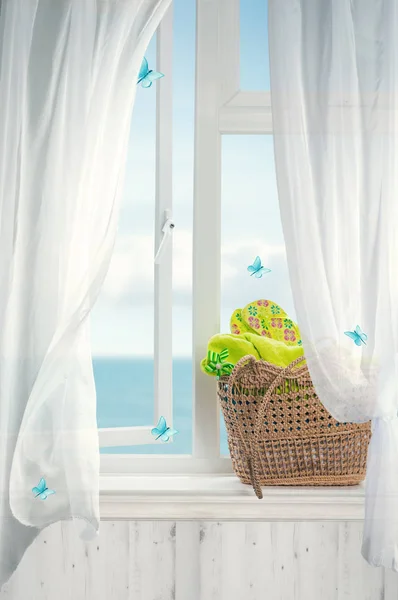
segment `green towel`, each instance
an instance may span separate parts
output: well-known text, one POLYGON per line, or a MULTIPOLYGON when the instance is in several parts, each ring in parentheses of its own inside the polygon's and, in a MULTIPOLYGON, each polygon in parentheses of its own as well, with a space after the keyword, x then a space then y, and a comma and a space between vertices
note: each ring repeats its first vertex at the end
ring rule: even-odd
MULTIPOLYGON (((293 361, 303 355, 303 350, 302 346, 289 346, 283 342, 258 335, 253 333, 245 333, 241 334, 218 334, 209 339, 208 346, 208 351, 219 353, 226 348, 228 351, 228 357, 226 360, 234 365, 242 358, 247 355, 253 355, 257 360, 262 359, 277 366, 286 367, 293 361)), ((205 371, 205 367, 208 363, 207 357, 201 361, 201 368, 204 373, 215 376, 218 373, 209 373, 205 371)))

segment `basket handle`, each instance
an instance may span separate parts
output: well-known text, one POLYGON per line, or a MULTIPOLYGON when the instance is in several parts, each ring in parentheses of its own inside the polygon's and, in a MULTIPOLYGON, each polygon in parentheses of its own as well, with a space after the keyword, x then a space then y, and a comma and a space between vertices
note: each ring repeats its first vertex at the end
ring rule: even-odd
POLYGON ((232 389, 233 384, 234 384, 241 367, 243 367, 245 364, 254 363, 256 362, 256 358, 252 355, 247 355, 243 357, 236 363, 236 364, 228 379, 229 390, 230 388, 232 389))
MULTIPOLYGON (((297 365, 303 361, 305 361, 305 357, 303 356, 296 359, 280 372, 271 384, 263 398, 261 403, 259 409, 254 430, 254 443, 256 443, 259 437, 265 415, 265 411, 272 395, 276 387, 281 384, 286 377, 293 369, 297 365)), ((253 452, 250 457, 251 464, 249 465, 253 488, 256 494, 257 498, 262 499, 263 497, 262 491, 259 482, 259 475, 258 454, 257 452, 253 452)))
MULTIPOLYGON (((243 433, 241 424, 237 417, 237 413, 234 412, 235 425, 245 451, 245 456, 252 486, 258 499, 262 499, 263 497, 262 491, 259 482, 258 465, 255 456, 255 452, 252 452, 251 444, 248 444, 243 433)), ((228 404, 233 407, 232 400, 233 402, 233 396, 232 391, 236 380, 241 368, 248 364, 253 364, 257 362, 256 358, 251 355, 246 355, 238 361, 228 379, 228 391, 227 389, 228 404)))
MULTIPOLYGON (((286 368, 281 370, 268 389, 259 407, 259 411, 257 417, 254 430, 254 443, 255 445, 262 427, 262 423, 265 416, 265 411, 268 403, 275 389, 286 377, 293 369, 298 364, 306 360, 304 356, 294 359, 286 368)), ((242 432, 241 425, 237 417, 237 413, 234 412, 235 425, 241 439, 245 452, 252 485, 256 495, 260 499, 264 498, 259 483, 259 469, 257 453, 252 451, 251 444, 247 444, 245 437, 242 432)), ((228 379, 228 391, 227 389, 228 405, 233 406, 232 402, 233 398, 232 390, 241 368, 250 363, 256 363, 257 361, 255 357, 251 355, 246 355, 238 361, 228 379)))

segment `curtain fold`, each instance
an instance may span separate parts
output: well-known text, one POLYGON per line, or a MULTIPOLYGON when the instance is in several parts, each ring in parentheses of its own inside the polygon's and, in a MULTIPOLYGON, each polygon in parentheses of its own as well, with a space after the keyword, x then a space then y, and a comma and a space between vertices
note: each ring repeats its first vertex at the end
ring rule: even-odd
POLYGON ((366 489, 366 513, 362 553, 370 563, 398 570, 398 332, 398 144, 398 6, 395 0, 269 0, 269 33, 273 124, 279 199, 294 301, 310 373, 320 399, 335 418, 341 421, 361 422, 373 419, 373 434, 369 450, 366 489), (358 324, 368 338, 358 346, 345 332, 354 330, 358 324))
POLYGON ((41 528, 55 521, 75 517, 85 520, 94 533, 99 528, 99 455, 96 419, 96 400, 90 349, 89 316, 108 269, 116 233, 118 210, 138 71, 147 45, 172 0, 1 0, 0 13, 0 423, 0 585, 13 573, 25 550, 41 528), (31 490, 43 478, 56 493, 44 501, 35 497, 31 490))

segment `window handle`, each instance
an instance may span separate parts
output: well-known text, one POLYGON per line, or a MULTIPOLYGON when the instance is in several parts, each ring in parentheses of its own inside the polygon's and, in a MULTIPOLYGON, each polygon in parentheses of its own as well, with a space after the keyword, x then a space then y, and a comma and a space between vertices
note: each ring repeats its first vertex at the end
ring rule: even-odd
POLYGON ((172 218, 171 210, 165 210, 165 222, 162 229, 163 236, 156 254, 154 260, 156 264, 160 264, 160 259, 165 248, 167 243, 171 240, 173 230, 175 229, 175 224, 172 218))

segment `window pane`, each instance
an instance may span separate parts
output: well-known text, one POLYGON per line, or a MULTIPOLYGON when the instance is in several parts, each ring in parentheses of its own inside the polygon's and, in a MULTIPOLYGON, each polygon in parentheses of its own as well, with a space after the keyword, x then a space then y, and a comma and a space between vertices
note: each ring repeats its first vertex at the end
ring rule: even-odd
MULTIPOLYGON (((254 300, 263 299, 270 299, 281 305, 291 318, 295 320, 295 315, 289 279, 277 195, 272 136, 262 135, 223 136, 222 187, 222 258, 221 269, 222 283, 221 306, 221 332, 230 333, 229 320, 235 309, 242 308, 254 300), (252 264, 256 256, 260 256, 263 265, 272 270, 259 279, 251 277, 247 269, 248 265, 252 264)), ((224 424, 221 418, 221 454, 228 454, 224 424)))
MULTIPOLYGON (((92 339, 93 363, 97 394, 97 419, 99 427, 123 427, 135 425, 147 425, 153 422, 154 391, 153 386, 153 346, 154 279, 153 274, 155 197, 156 90, 154 86, 149 89, 138 88, 131 128, 124 189, 117 240, 109 271, 99 298, 92 315, 92 339)), ((150 64, 155 64, 156 40, 153 39, 146 54, 150 64)))
POLYGON ((270 85, 268 41, 268 0, 240 0, 240 81, 242 90, 270 90, 270 85))
POLYGON ((175 223, 173 253, 173 381, 174 427, 179 431, 170 447, 172 453, 188 454, 192 453, 192 250, 193 184, 194 120, 195 72, 195 0, 174 0, 174 45, 173 78, 173 196, 175 223))
MULTIPOLYGON (((153 353, 154 321, 153 255, 154 251, 156 121, 156 84, 149 89, 138 88, 131 133, 131 145, 127 168, 125 198, 120 220, 119 235, 111 270, 93 316, 93 361, 97 388, 98 418, 99 427, 150 425, 154 424, 154 376, 153 353), (123 292, 124 302, 121 301, 119 292, 123 292), (110 357, 111 352, 123 357, 110 357)), ((105 453, 173 454, 189 454, 192 450, 192 313, 191 309, 192 261, 193 155, 195 35, 195 0, 174 0, 173 56, 173 214, 176 225, 173 234, 173 379, 174 427, 179 431, 172 444, 163 444, 108 448, 101 449, 105 453)), ((156 65, 156 43, 153 39, 146 53, 150 65, 156 65)))
MULTIPOLYGON (((192 450, 192 270, 192 233, 193 187, 194 96, 195 66, 195 0, 174 0, 173 9, 174 20, 173 33, 173 212, 175 226, 173 233, 173 427, 179 431, 171 444, 134 446, 130 451, 145 454, 190 454, 192 450)), ((123 452, 130 452, 129 448, 124 448, 123 452)))

